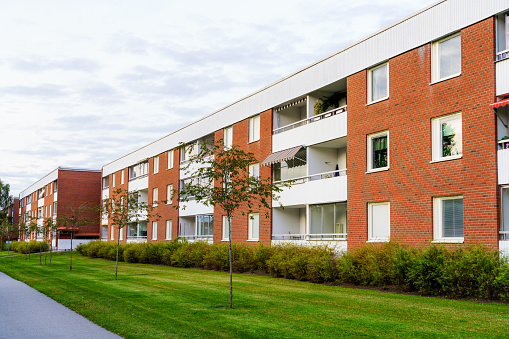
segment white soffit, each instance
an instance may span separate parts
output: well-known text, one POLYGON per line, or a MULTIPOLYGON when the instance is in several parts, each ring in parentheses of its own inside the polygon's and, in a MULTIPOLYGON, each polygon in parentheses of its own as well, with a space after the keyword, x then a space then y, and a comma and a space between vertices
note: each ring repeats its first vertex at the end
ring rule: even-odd
POLYGON ((266 87, 168 135, 103 166, 103 176, 133 165, 143 158, 151 157, 175 147, 181 142, 189 142, 259 113, 306 94, 400 54, 418 47, 506 10, 509 8, 509 0, 442 0, 331 55, 266 87))

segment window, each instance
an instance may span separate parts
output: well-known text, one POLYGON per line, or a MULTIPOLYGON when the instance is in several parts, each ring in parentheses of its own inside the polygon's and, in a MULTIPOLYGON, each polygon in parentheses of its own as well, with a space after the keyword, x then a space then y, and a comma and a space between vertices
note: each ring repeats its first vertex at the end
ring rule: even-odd
POLYGON ((346 206, 346 202, 341 203, 324 204, 314 205, 310 205, 310 227, 309 231, 311 239, 346 239, 347 230, 346 225, 347 219, 346 215, 347 211, 346 206))
POLYGON ((157 240, 157 221, 153 221, 155 222, 152 222, 152 240, 157 240))
POLYGON ((376 133, 367 136, 367 171, 374 171, 381 170, 389 168, 388 147, 388 140, 389 134, 390 133, 387 131, 376 133))
POLYGON ((110 229, 110 240, 114 240, 114 229, 113 224, 110 229))
POLYGON ((140 177, 146 176, 148 173, 148 161, 144 161, 133 166, 129 167, 129 180, 133 180, 140 177))
POLYGON ((432 156, 434 161, 453 159, 461 157, 462 153, 462 119, 461 112, 449 115, 432 119, 432 156))
POLYGON ((153 162, 154 169, 153 173, 156 174, 159 172, 159 156, 155 156, 153 162))
POLYGON ((112 187, 115 187, 116 175, 116 173, 113 173, 112 176, 112 187))
POLYGON ((189 144, 184 147, 181 151, 181 162, 189 161, 191 159, 197 155, 199 147, 196 141, 194 142, 189 144))
POLYGON ((171 150, 167 152, 167 168, 169 169, 173 168, 173 164, 174 152, 175 151, 171 150))
POLYGON ((103 189, 106 188, 110 187, 109 186, 109 176, 105 176, 104 178, 103 176, 103 189))
POLYGON ((166 204, 172 204, 173 185, 171 184, 169 185, 167 185, 167 191, 166 204))
POLYGON ((249 214, 248 236, 248 240, 252 240, 255 241, 259 240, 259 215, 260 214, 256 213, 249 214))
POLYGON ((125 229, 121 228, 119 231, 119 240, 123 240, 123 230, 125 229))
POLYGON ((197 228, 196 226, 198 236, 211 237, 213 236, 213 215, 198 215, 196 218, 197 228))
POLYGON ((142 221, 137 223, 136 222, 132 223, 129 223, 127 227, 127 238, 130 239, 146 239, 147 237, 147 223, 146 221, 142 221))
POLYGON ((102 225, 101 238, 101 239, 106 240, 107 240, 108 234, 108 226, 106 225, 102 225))
POLYGON ((166 220, 166 240, 171 240, 172 236, 172 221, 170 220, 166 220))
POLYGON ((249 142, 252 142, 260 140, 260 114, 249 119, 249 142))
POLYGON ((432 82, 435 82, 447 79, 461 74, 461 36, 459 33, 438 41, 432 44, 432 82))
POLYGON ((293 158, 288 160, 273 164, 272 166, 273 178, 274 182, 281 181, 303 177, 307 175, 307 153, 305 148, 301 148, 296 154, 293 158))
POLYGON ((255 163, 257 164, 253 164, 249 165, 249 175, 250 177, 259 178, 259 163, 255 163))
POLYGON ((383 202, 379 203, 368 203, 368 241, 388 241, 390 237, 390 202, 383 202))
POLYGON ((444 197, 434 198, 434 204, 433 208, 434 216, 434 241, 441 242, 463 242, 464 233, 463 216, 463 196, 456 196, 454 197, 444 197))
POLYGON ((389 94, 389 90, 388 63, 383 64, 368 70, 368 96, 368 104, 382 100, 388 98, 389 94))
POLYGON ((509 13, 504 13, 497 16, 496 19, 497 27, 496 25, 497 39, 497 56, 496 61, 500 61, 509 58, 509 13))
POLYGON ((57 202, 53 202, 53 216, 56 216, 57 212, 57 202))
POLYGON ((152 198, 153 202, 153 206, 157 206, 158 204, 158 188, 153 188, 153 196, 152 198))
POLYGON ((224 130, 224 134, 223 138, 224 148, 230 148, 232 147, 233 135, 233 128, 231 125, 230 127, 226 127, 224 130))
POLYGON ((225 241, 229 241, 230 235, 229 229, 230 227, 229 221, 227 216, 223 216, 223 220, 222 235, 222 240, 225 241))
POLYGON ((57 181, 54 181, 53 188, 54 188, 54 192, 57 192, 57 181))
POLYGON ((40 188, 37 193, 38 197, 38 199, 41 199, 45 197, 45 187, 41 188, 40 188))
POLYGON ((124 183, 124 176, 125 170, 124 168, 121 172, 121 185, 125 184, 124 183))

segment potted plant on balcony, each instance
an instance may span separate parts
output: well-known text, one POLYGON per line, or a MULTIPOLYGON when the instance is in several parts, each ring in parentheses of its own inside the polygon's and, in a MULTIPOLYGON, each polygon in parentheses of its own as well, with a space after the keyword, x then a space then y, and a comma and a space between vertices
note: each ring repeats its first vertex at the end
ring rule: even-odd
POLYGON ((340 101, 347 98, 347 93, 345 92, 336 92, 332 94, 333 95, 323 97, 317 100, 314 106, 314 115, 318 115, 327 111, 330 107, 334 108, 338 108, 339 106, 340 101))

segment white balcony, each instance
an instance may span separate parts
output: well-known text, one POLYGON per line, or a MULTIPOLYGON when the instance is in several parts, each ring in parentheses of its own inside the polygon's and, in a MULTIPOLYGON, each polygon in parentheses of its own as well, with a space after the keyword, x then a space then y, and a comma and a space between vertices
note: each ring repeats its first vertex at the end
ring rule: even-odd
POLYGON ((108 199, 109 197, 109 188, 106 188, 102 190, 102 199, 105 200, 103 199, 108 199))
POLYGON ((347 136, 347 117, 346 106, 344 106, 294 123, 274 130, 272 141, 272 152, 276 152, 300 145, 312 145, 339 138, 347 136))
POLYGON ((214 206, 206 206, 193 200, 191 200, 191 201, 183 203, 181 203, 181 208, 179 210, 179 215, 183 217, 187 216, 191 216, 205 214, 213 214, 214 212, 214 206), (185 206, 184 210, 182 207, 185 206))
MULTIPOLYGON (((498 96, 509 93, 509 58, 505 58, 500 61, 496 62, 496 95, 498 96)), ((506 52, 506 55, 508 51, 504 51, 498 54, 501 55, 506 52)))
POLYGON ((134 191, 147 190, 148 188, 148 175, 146 175, 133 179, 131 179, 128 184, 128 190, 130 191, 134 191))
POLYGON ((330 202, 343 201, 347 200, 347 174, 346 169, 316 174, 294 179, 291 187, 285 187, 280 194, 280 199, 276 202, 272 204, 275 208, 279 202, 284 206, 328 203, 330 202))
POLYGON ((509 139, 500 141, 499 140, 498 147, 498 152, 497 156, 498 160, 498 184, 501 185, 509 184, 509 139))

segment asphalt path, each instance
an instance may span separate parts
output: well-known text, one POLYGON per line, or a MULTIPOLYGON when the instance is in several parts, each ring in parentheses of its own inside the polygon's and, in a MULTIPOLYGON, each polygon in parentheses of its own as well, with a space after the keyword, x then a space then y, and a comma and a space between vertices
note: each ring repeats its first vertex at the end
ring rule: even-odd
POLYGON ((55 301, 25 284, 13 279, 0 271, 0 339, 4 338, 15 339, 20 338, 24 339, 49 338, 79 338, 83 339, 90 338, 122 338, 93 323, 82 316, 55 301))

